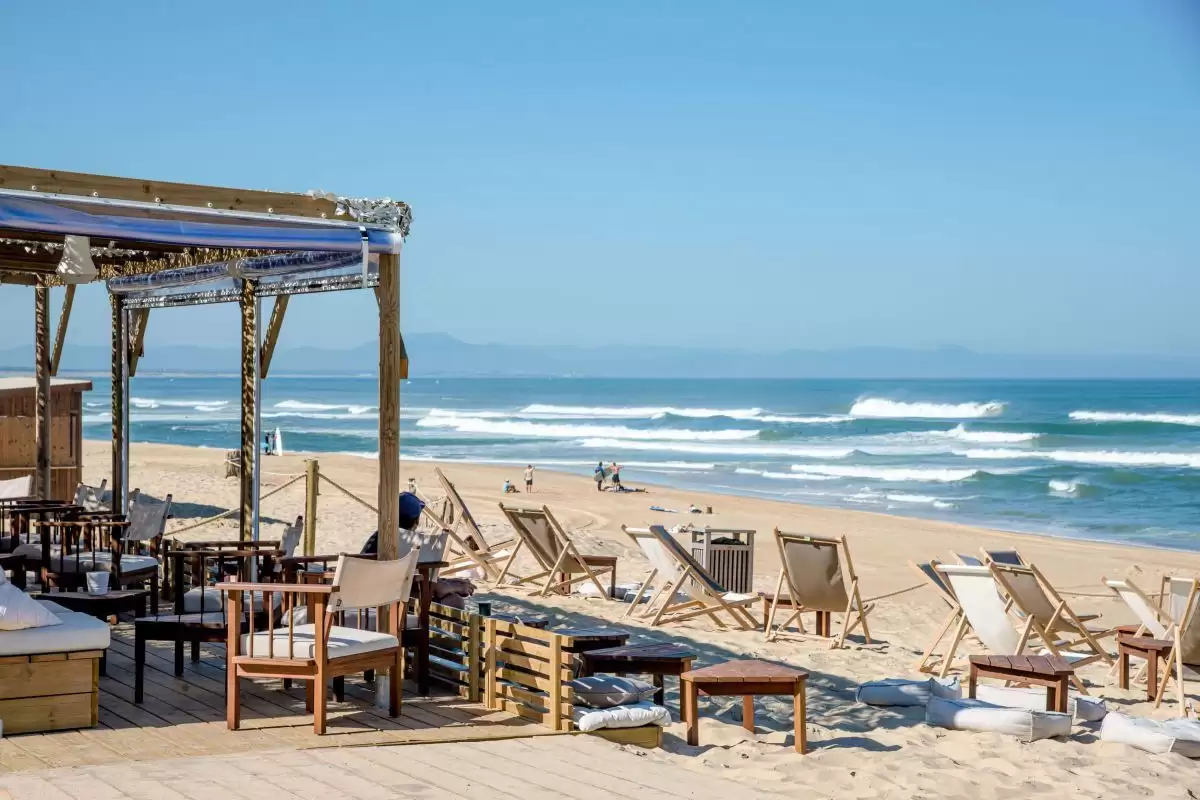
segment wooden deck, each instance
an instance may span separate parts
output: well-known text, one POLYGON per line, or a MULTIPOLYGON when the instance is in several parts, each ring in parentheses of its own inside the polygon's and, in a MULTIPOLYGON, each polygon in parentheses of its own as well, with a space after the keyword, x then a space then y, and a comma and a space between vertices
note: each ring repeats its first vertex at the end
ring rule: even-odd
POLYGON ((366 745, 471 741, 555 734, 547 728, 454 696, 416 697, 406 692, 401 716, 394 719, 372 705, 374 690, 357 678, 347 677, 345 702, 330 702, 328 732, 324 737, 313 734, 311 715, 305 712, 303 685, 284 692, 281 681, 243 680, 243 729, 227 731, 224 707, 225 674, 223 645, 204 645, 199 663, 187 659, 183 678, 173 675, 173 644, 148 642, 144 704, 133 704, 134 656, 131 624, 115 627, 107 659, 107 675, 100 678, 99 725, 92 729, 16 735, 0 739, 0 772, 108 764, 115 762, 275 750, 366 745))

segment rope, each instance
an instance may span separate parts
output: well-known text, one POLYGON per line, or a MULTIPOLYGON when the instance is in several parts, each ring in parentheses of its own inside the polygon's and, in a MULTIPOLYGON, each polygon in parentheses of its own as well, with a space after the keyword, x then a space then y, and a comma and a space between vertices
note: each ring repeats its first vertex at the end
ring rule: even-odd
POLYGON ((335 488, 342 492, 374 513, 379 513, 377 508, 359 497, 327 476, 324 472, 319 474, 320 479, 328 482, 335 488))
POLYGON ((925 583, 920 583, 893 592, 874 597, 864 599, 862 602, 865 604, 893 597, 910 592, 928 585, 925 583))
MULTIPOLYGON (((230 510, 179 529, 172 530, 168 533, 173 536, 208 524, 241 512, 240 508, 230 510)), ((307 476, 302 474, 295 477, 269 492, 260 496, 260 502, 282 491, 300 480, 304 479, 307 476)))

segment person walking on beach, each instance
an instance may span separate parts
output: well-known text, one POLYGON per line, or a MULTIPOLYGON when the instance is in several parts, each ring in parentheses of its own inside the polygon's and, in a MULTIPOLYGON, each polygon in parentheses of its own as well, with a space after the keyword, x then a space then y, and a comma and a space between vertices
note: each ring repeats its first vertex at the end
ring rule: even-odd
POLYGON ((533 491, 534 467, 529 463, 524 473, 525 489, 526 493, 530 493, 533 491))
POLYGON ((611 474, 611 481, 616 491, 621 491, 621 485, 619 472, 620 468, 616 461, 612 462, 610 470, 611 474))
POLYGON ((605 470, 603 462, 599 462, 597 467, 594 472, 594 477, 598 491, 603 491, 603 485, 605 477, 605 470))

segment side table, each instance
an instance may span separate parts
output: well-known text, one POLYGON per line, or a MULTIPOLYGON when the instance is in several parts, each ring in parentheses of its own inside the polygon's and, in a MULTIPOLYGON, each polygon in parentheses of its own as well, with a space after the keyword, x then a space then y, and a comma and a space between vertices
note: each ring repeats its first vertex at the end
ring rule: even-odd
POLYGON ((757 695, 792 695, 794 699, 794 730, 795 750, 801 754, 807 753, 806 716, 806 691, 807 671, 761 660, 735 660, 683 673, 680 677, 683 686, 684 712, 687 723, 687 743, 694 746, 699 743, 698 696, 743 696, 743 727, 752 733, 755 729, 754 722, 753 697, 757 695))

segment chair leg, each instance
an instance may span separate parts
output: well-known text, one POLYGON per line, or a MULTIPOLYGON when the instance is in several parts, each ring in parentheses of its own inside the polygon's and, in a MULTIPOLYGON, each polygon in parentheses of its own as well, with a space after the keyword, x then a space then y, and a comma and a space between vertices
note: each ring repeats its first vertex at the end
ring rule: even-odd
POLYGON ((314 709, 315 686, 316 679, 306 681, 305 709, 307 713, 313 713, 314 709))
POLYGON ((174 661, 174 674, 178 677, 184 675, 184 642, 182 638, 177 638, 174 643, 175 656, 174 661))
POLYGON ((333 679, 333 691, 335 699, 339 702, 344 702, 344 696, 345 676, 338 676, 333 679))
POLYGON ((227 663, 226 706, 227 726, 229 730, 238 730, 240 723, 240 683, 237 676, 237 666, 233 663, 227 663))
POLYGON ((403 675, 403 657, 402 648, 395 654, 395 659, 389 670, 389 716, 394 717, 399 716, 401 712, 403 675))
POLYGON ((312 683, 314 690, 314 732, 320 736, 326 734, 327 722, 328 682, 323 673, 319 673, 317 677, 312 683))
POLYGON ((146 640, 143 632, 135 625, 135 676, 134 701, 137 705, 143 702, 143 694, 144 672, 146 652, 146 640))
POLYGON ((200 642, 198 639, 191 642, 191 660, 194 662, 199 662, 201 653, 200 642))

